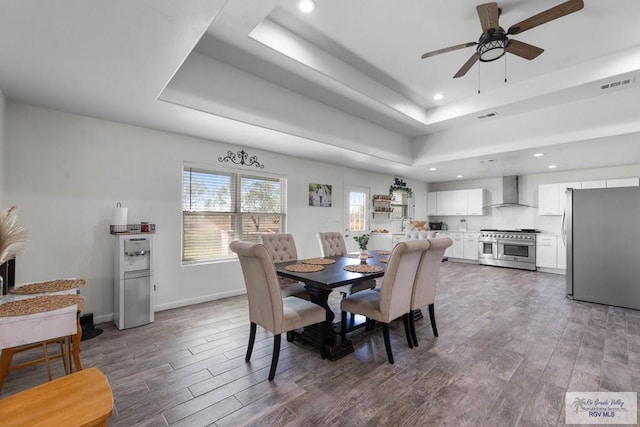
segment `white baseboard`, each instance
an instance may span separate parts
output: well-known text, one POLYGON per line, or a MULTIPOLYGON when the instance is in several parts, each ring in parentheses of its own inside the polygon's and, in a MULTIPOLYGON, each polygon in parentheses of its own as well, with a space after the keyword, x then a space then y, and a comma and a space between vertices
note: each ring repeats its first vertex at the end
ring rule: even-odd
POLYGON ((165 304, 155 306, 155 310, 156 312, 202 303, 216 300, 229 297, 246 294, 246 288, 235 290, 201 296, 200 297, 170 302, 165 304))
POLYGON ((98 316, 94 316, 94 324, 104 323, 113 321, 114 320, 114 316, 112 312, 111 314, 107 314, 98 316))
POLYGON ((543 267, 537 267, 537 271, 542 272, 557 274, 564 275, 566 274, 566 270, 564 269, 558 269, 543 267))
POLYGON ((456 262, 472 264, 479 264, 479 261, 477 260, 473 260, 461 258, 458 258, 448 257, 448 260, 452 262, 456 262))
MULTIPOLYGON (((246 288, 241 289, 212 294, 195 298, 181 300, 154 306, 154 312, 156 312, 192 305, 216 300, 234 296, 246 294, 246 288)), ((112 313, 99 316, 94 316, 94 324, 110 322, 114 320, 114 315, 112 313)))

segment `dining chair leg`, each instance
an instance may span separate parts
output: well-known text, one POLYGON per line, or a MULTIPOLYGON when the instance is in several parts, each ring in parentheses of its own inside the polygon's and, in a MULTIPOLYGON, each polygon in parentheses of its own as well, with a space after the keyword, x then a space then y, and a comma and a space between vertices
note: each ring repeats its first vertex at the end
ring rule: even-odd
POLYGON ((344 342, 346 339, 346 328, 347 312, 343 311, 341 311, 341 329, 340 334, 341 338, 341 342, 344 342))
POLYGON ((409 322, 409 315, 410 314, 406 313, 403 316, 403 321, 405 332, 406 337, 409 348, 413 348, 413 344, 412 339, 409 322))
POLYGON ((5 380, 9 372, 13 356, 15 351, 14 346, 9 348, 5 348, 1 350, 0 361, 0 391, 1 391, 5 380))
POLYGON ((73 361, 75 365, 76 371, 79 371, 83 369, 79 354, 80 352, 80 345, 82 337, 82 328, 80 322, 80 313, 78 313, 77 320, 77 332, 73 337, 71 342, 72 346, 72 353, 73 361))
POLYGON ((438 333, 436 325, 434 309, 434 304, 430 304, 428 307, 430 318, 432 329, 435 337, 438 337, 438 333))
POLYGON ((412 311, 409 314, 409 322, 412 340, 413 341, 413 345, 417 347, 418 345, 417 335, 415 325, 415 319, 412 311))
POLYGON ((251 357, 256 335, 256 323, 252 322, 251 321, 250 328, 250 334, 248 346, 245 358, 245 362, 249 362, 251 357))
MULTIPOLYGON (((46 368, 49 382, 50 381, 52 381, 52 375, 50 361, 48 353, 48 349, 46 341, 44 341, 43 343, 42 341, 42 345, 44 356, 44 357, 46 364, 46 368)), ((65 372, 67 368, 65 363, 65 372)))
POLYGON ((274 335, 274 345, 273 350, 272 361, 269 376, 269 381, 272 381, 274 379, 277 366, 279 357, 281 340, 281 334, 276 334, 278 335, 274 335))
POLYGON ((72 372, 71 353, 70 347, 71 345, 69 337, 64 337, 62 341, 59 343, 64 365, 65 375, 67 375, 72 372))
POLYGON ((382 324, 383 328, 383 334, 388 360, 390 364, 394 364, 394 361, 391 346, 389 332, 389 326, 386 322, 382 324))

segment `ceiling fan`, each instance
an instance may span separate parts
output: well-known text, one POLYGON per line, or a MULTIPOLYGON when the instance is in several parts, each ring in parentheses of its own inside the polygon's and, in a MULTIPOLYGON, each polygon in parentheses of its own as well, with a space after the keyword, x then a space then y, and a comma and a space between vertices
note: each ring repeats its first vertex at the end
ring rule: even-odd
POLYGON ((422 59, 476 45, 476 51, 457 72, 453 78, 463 77, 478 60, 482 62, 489 62, 499 59, 507 52, 521 57, 528 60, 533 60, 542 53, 543 49, 517 40, 509 39, 509 35, 514 35, 580 10, 584 7, 583 0, 569 0, 513 25, 506 32, 498 23, 500 11, 496 2, 481 4, 476 7, 483 32, 478 41, 465 43, 425 53, 422 59))

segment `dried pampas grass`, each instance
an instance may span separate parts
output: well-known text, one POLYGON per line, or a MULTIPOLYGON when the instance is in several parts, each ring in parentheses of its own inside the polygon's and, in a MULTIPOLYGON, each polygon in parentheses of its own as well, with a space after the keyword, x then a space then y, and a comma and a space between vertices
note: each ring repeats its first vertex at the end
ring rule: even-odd
POLYGON ((21 251, 27 239, 27 230, 17 223, 17 216, 16 207, 14 206, 1 212, 0 213, 0 265, 4 263, 21 251))

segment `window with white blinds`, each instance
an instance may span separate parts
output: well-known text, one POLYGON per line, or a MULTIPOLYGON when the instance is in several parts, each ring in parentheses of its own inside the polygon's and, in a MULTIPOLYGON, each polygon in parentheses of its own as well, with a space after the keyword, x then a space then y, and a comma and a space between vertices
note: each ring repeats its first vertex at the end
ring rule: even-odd
POLYGON ((184 166, 183 171, 183 198, 182 202, 183 222, 182 263, 205 262, 235 256, 229 249, 229 243, 234 240, 259 242, 261 233, 279 232, 283 231, 286 209, 285 197, 286 193, 286 179, 267 175, 234 173, 200 169, 184 166))

